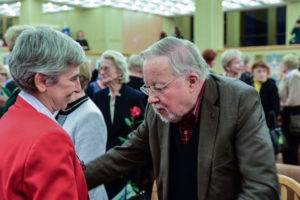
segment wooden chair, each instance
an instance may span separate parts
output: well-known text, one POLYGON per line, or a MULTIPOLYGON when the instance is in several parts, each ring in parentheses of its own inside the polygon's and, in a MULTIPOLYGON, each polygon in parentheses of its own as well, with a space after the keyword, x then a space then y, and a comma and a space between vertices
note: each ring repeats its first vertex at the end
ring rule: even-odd
POLYGON ((293 191, 294 195, 294 200, 300 200, 300 184, 298 182, 291 178, 287 176, 280 174, 278 174, 279 181, 280 187, 280 191, 282 200, 289 200, 288 197, 288 188, 293 191))
POLYGON ((151 200, 158 200, 157 189, 156 180, 154 180, 152 190, 151 200))

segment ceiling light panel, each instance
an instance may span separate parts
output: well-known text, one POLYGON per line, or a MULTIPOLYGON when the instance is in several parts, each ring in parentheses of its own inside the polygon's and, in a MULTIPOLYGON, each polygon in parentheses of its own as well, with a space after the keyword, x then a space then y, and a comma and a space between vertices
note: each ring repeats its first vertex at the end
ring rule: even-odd
POLYGON ((247 10, 251 9, 264 8, 272 6, 279 6, 284 5, 286 4, 284 0, 224 0, 222 1, 223 11, 240 10, 247 10))
MULTIPOLYGON (((53 12, 57 12, 75 9, 78 8, 93 8, 103 6, 108 6, 141 12, 160 15, 163 16, 172 16, 193 15, 195 9, 194 0, 45 0, 43 4, 43 13, 53 12)), ((276 6, 285 5, 286 1, 284 0, 223 0, 222 3, 223 11, 255 9, 258 8, 263 8, 271 6, 276 6)), ((0 0, 0 15, 11 16, 19 16, 21 2, 14 0, 0 0)))
POLYGON ((146 13, 156 14, 164 16, 168 16, 189 15, 193 15, 195 8, 194 4, 194 0, 163 0, 165 1, 157 0, 74 0, 49 0, 50 2, 57 3, 61 4, 62 3, 69 5, 74 5, 85 8, 88 8, 104 6, 109 6, 142 12, 148 12, 146 13))

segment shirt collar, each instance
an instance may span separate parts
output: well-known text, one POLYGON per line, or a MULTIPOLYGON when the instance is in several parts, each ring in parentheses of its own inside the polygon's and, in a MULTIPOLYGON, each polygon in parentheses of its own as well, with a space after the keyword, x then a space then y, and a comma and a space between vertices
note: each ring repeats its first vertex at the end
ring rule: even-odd
MULTIPOLYGON (((111 90, 108 86, 109 90, 109 91, 108 95, 111 96, 112 96, 111 90)), ((119 91, 118 94, 115 96, 121 96, 121 93, 119 91)))
POLYGON ((192 112, 189 114, 187 116, 184 120, 183 118, 183 121, 188 120, 190 120, 192 117, 196 123, 197 122, 199 117, 200 108, 203 97, 205 86, 206 81, 204 81, 203 85, 200 92, 195 106, 192 112))
POLYGON ((37 98, 30 94, 24 91, 21 91, 19 94, 19 96, 23 99, 39 112, 47 116, 52 119, 52 120, 56 122, 56 121, 53 114, 51 113, 47 107, 40 102, 37 98))
POLYGON ((192 113, 195 117, 195 121, 197 122, 198 121, 200 108, 203 97, 205 86, 205 80, 203 84, 203 85, 199 94, 197 102, 194 109, 192 113))
POLYGON ((298 71, 298 69, 295 69, 291 70, 286 74, 285 79, 289 79, 292 75, 298 71))

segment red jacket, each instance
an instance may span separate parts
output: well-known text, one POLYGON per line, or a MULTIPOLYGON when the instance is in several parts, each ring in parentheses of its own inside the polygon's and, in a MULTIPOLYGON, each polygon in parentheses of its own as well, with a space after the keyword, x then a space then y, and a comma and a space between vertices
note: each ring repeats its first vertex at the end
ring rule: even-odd
POLYGON ((41 200, 84 200, 88 199, 88 193, 85 179, 71 140, 65 131, 55 122, 47 116, 37 111, 33 107, 19 96, 16 102, 0 120, 0 200, 18 200, 22 199, 41 200))

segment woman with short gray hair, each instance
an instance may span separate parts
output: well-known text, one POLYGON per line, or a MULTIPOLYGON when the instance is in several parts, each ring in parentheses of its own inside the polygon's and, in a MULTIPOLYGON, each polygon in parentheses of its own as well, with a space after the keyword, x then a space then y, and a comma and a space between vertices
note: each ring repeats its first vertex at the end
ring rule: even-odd
POLYGON ((11 55, 9 65, 12 76, 18 85, 22 90, 19 95, 16 102, 0 120, 0 154, 1 158, 0 169, 0 199, 76 199, 84 200, 88 199, 88 193, 82 168, 77 157, 71 140, 67 133, 57 123, 53 115, 55 111, 64 109, 70 101, 74 93, 79 92, 81 88, 78 78, 79 74, 79 66, 84 60, 85 55, 81 47, 71 38, 48 27, 32 27, 32 28, 22 32, 17 39, 11 55))
MULTIPOLYGON (((129 80, 129 76, 126 58, 119 52, 111 50, 106 50, 100 58, 101 61, 100 72, 100 77, 103 83, 107 85, 108 87, 97 92, 94 96, 94 101, 101 111, 104 117, 107 128, 107 141, 106 150, 108 150, 115 146, 123 144, 119 138, 120 137, 127 138, 128 135, 133 127, 129 127, 125 122, 125 118, 131 119, 131 114, 130 110, 135 106, 141 110, 140 115, 136 117, 136 121, 144 118, 144 97, 142 93, 132 88, 126 84, 129 80)), ((127 181, 118 179, 113 182, 105 185, 105 186, 109 199, 113 198, 122 188, 127 181)))
POLYGON ((251 86, 255 85, 254 84, 253 79, 251 75, 247 73, 242 73, 243 69, 243 65, 242 52, 238 50, 234 49, 229 49, 231 50, 227 50, 222 54, 221 58, 221 62, 223 67, 225 71, 225 76, 241 80, 242 81, 251 86))

